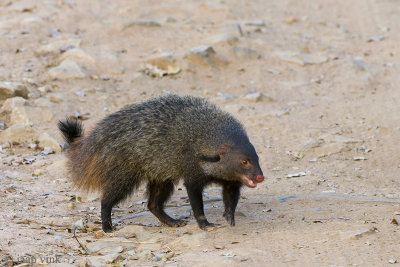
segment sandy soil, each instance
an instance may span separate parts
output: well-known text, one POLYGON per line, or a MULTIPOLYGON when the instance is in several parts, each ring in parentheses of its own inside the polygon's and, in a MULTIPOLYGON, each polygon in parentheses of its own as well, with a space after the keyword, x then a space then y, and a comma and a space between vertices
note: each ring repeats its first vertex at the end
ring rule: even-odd
MULTIPOLYGON (((0 253, 3 265, 11 256, 15 266, 36 258, 39 266, 40 258, 61 261, 57 265, 101 265, 106 263, 94 251, 85 256, 71 233, 72 225, 82 219, 84 229, 77 230, 77 237, 83 245, 93 248, 96 244, 111 244, 103 254, 117 253, 114 266, 352 266, 386 266, 400 262, 399 227, 395 222, 400 221, 399 164, 399 57, 400 5, 396 0, 256 1, 28 1, 8 0, 0 2, 0 81, 22 82, 30 91, 26 105, 51 112, 52 117, 44 119, 41 112, 29 119, 40 132, 46 132, 62 144, 56 125, 58 120, 78 112, 85 115, 84 125, 88 130, 103 117, 127 104, 171 92, 205 97, 230 112, 243 122, 260 156, 261 166, 267 179, 255 189, 244 188, 238 207, 236 227, 227 227, 222 217, 223 208, 218 187, 206 189, 206 214, 210 221, 220 223, 223 227, 207 232, 200 231, 191 215, 187 227, 171 228, 160 225, 156 218, 147 212, 142 189, 116 208, 113 215, 120 231, 106 236, 99 231, 100 213, 98 198, 74 191, 64 167, 65 152, 40 156, 38 150, 28 148, 31 140, 12 145, 6 143, 2 146, 0 172, 0 253), (146 62, 162 65, 158 57, 164 53, 173 53, 167 61, 174 68, 163 78, 152 76, 140 71, 146 62), (76 63, 79 72, 54 73, 54 69, 68 59, 76 63), (215 52, 206 56, 190 53, 190 49, 201 45, 212 46, 215 52), (250 93, 260 93, 264 96, 256 102, 244 98, 250 93), (18 159, 32 157, 36 159, 28 164, 19 164, 18 159), (43 171, 39 176, 31 176, 37 170, 43 171), (137 218, 125 218, 136 213, 137 218)), ((185 190, 177 190, 167 208, 168 213, 178 216, 189 212, 185 190)), ((9 128, 14 122, 4 111, 0 118, 9 128)))

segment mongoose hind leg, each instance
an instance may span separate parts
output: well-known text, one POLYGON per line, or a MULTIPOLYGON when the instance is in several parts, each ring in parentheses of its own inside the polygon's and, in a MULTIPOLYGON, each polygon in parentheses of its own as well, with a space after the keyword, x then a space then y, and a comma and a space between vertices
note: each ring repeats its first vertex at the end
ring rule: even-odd
POLYGON ((166 201, 170 198, 174 190, 174 185, 172 181, 168 181, 160 182, 150 181, 147 186, 147 192, 149 196, 148 201, 148 207, 151 212, 163 223, 169 226, 176 227, 182 226, 187 224, 186 220, 181 220, 175 219, 166 214, 164 210, 164 205, 166 201))
POLYGON ((203 185, 196 183, 191 183, 185 182, 185 187, 186 187, 189 199, 193 212, 193 214, 199 226, 202 230, 208 230, 218 225, 219 224, 210 223, 205 216, 204 211, 202 192, 203 192, 204 185, 203 185))
POLYGON ((235 226, 235 217, 234 219, 235 212, 240 195, 240 189, 241 185, 240 182, 234 183, 236 182, 227 182, 223 184, 223 200, 225 208, 225 210, 223 214, 223 216, 231 226, 235 226))
POLYGON ((113 231, 111 214, 113 206, 117 204, 127 197, 133 189, 132 185, 128 184, 122 184, 122 183, 118 186, 112 184, 106 185, 103 189, 103 194, 101 200, 101 210, 102 228, 104 232, 109 232, 113 231))

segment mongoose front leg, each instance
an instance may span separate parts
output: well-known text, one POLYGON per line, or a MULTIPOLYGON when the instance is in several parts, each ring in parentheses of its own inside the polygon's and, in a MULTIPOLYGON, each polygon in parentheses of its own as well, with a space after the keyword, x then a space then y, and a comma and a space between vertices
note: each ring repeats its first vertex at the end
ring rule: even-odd
POLYGON ((229 222, 231 226, 235 226, 235 217, 234 219, 235 212, 240 195, 241 182, 237 182, 239 183, 231 182, 227 182, 223 184, 223 200, 225 208, 225 210, 223 214, 224 218, 229 222))
POLYGON ((212 227, 216 225, 208 222, 205 216, 204 211, 202 192, 203 192, 203 186, 196 184, 192 183, 186 184, 188 183, 185 183, 185 187, 186 187, 189 199, 193 212, 193 214, 199 226, 202 230, 207 230, 208 227, 212 227))
POLYGON ((148 207, 151 212, 163 223, 169 226, 176 227, 186 225, 187 222, 184 220, 180 220, 174 219, 164 212, 164 203, 169 199, 172 194, 174 189, 174 185, 172 181, 156 182, 153 181, 148 184, 147 188, 149 197, 148 202, 148 207))

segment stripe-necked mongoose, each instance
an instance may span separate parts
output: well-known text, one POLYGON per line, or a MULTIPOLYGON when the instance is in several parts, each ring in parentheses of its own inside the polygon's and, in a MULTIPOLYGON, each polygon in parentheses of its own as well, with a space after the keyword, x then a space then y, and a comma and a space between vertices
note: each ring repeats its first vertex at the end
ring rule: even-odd
POLYGON ((59 122, 59 128, 70 147, 68 167, 72 175, 73 183, 79 188, 89 191, 101 191, 101 209, 102 227, 105 232, 112 231, 111 208, 127 197, 144 182, 147 182, 148 208, 161 222, 171 226, 184 226, 185 221, 173 219, 164 212, 164 204, 172 195, 175 185, 182 179, 186 188, 195 219, 202 230, 214 224, 208 222, 204 214, 202 193, 205 186, 211 183, 222 184, 225 210, 223 215, 231 225, 235 225, 234 215, 240 194, 240 189, 243 184, 249 187, 254 187, 265 179, 259 165, 258 156, 243 127, 235 118, 203 99, 187 96, 169 95, 129 105, 101 120, 87 136, 83 136, 83 130, 80 121, 69 119, 59 122))

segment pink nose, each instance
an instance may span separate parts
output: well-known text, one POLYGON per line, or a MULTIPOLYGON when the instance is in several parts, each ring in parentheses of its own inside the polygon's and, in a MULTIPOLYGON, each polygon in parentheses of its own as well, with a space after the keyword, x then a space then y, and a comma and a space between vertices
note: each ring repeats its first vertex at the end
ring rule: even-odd
POLYGON ((265 178, 263 177, 265 176, 260 175, 256 177, 256 181, 259 183, 263 182, 265 178))

